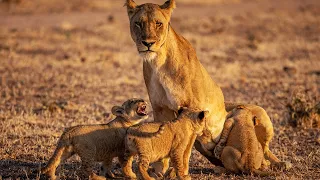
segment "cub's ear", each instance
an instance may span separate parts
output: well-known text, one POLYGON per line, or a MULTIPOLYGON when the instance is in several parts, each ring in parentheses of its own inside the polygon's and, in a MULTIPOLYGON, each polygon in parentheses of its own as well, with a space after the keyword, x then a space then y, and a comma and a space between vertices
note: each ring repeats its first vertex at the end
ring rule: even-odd
POLYGON ((126 2, 124 6, 128 7, 127 8, 127 12, 130 19, 134 13, 136 9, 137 5, 133 0, 126 0, 126 2))
POLYGON ((172 10, 176 8, 176 5, 175 0, 169 0, 167 1, 162 5, 159 7, 162 9, 168 10, 171 15, 171 12, 174 11, 172 10))
POLYGON ((237 109, 245 109, 245 106, 243 105, 239 105, 238 104, 237 109))
POLYGON ((257 124, 257 120, 258 120, 256 116, 253 117, 253 122, 254 126, 259 125, 257 124))
POLYGON ((113 115, 117 116, 124 117, 126 113, 123 107, 117 106, 112 107, 112 111, 111 109, 113 115))
POLYGON ((207 111, 202 111, 198 114, 198 118, 202 121, 206 118, 209 113, 209 111, 205 110, 207 111))

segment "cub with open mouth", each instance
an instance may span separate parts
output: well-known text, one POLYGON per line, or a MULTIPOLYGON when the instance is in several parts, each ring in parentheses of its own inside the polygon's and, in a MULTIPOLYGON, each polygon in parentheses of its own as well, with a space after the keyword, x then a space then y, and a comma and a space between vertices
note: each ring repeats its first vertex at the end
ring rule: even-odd
POLYGON ((57 144, 57 147, 53 155, 46 166, 41 171, 41 173, 46 174, 51 179, 56 179, 55 172, 61 161, 63 161, 75 154, 79 155, 82 161, 81 169, 79 176, 83 179, 87 179, 89 176, 99 178, 92 170, 95 161, 99 162, 103 162, 103 170, 99 175, 110 177, 115 177, 111 170, 112 160, 115 156, 119 158, 120 163, 124 161, 124 140, 128 126, 129 127, 140 123, 144 120, 148 118, 147 107, 147 103, 142 99, 131 99, 126 101, 120 106, 114 106, 112 109, 112 113, 117 117, 107 124, 91 125, 81 125, 67 128, 61 136, 57 144))

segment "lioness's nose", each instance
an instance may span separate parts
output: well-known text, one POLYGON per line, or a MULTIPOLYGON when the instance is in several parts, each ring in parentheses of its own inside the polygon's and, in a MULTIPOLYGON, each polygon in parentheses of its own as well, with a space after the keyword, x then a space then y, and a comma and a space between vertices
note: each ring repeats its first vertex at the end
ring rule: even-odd
POLYGON ((149 48, 150 47, 156 42, 154 41, 142 41, 142 42, 145 46, 149 48))

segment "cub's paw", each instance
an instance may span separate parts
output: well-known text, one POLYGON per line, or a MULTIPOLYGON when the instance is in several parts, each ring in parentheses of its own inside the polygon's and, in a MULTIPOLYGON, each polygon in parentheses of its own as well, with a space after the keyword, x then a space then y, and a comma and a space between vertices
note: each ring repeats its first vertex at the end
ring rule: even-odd
POLYGON ((190 175, 186 175, 180 178, 178 179, 185 180, 191 180, 191 176, 190 175))
POLYGON ((274 168, 284 170, 290 170, 292 167, 292 163, 285 161, 280 161, 282 162, 273 163, 272 166, 274 168))
POLYGON ((95 173, 91 173, 89 177, 89 180, 106 180, 106 178, 102 176, 96 175, 95 173))
POLYGON ((167 171, 164 176, 165 179, 176 179, 177 176, 176 173, 175 169, 172 167, 170 167, 167 171))

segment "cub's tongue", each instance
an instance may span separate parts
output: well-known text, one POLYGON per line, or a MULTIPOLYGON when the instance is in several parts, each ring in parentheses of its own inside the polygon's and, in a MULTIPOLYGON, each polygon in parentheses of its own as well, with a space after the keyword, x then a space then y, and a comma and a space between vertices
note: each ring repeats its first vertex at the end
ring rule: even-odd
POLYGON ((146 108, 145 104, 144 106, 142 106, 138 107, 137 111, 138 115, 143 115, 141 116, 147 115, 146 108))

